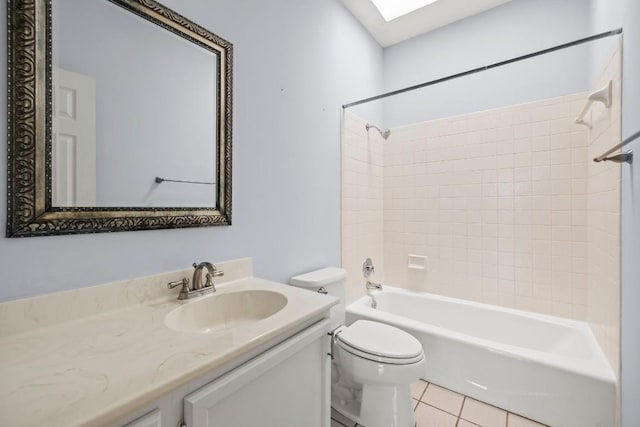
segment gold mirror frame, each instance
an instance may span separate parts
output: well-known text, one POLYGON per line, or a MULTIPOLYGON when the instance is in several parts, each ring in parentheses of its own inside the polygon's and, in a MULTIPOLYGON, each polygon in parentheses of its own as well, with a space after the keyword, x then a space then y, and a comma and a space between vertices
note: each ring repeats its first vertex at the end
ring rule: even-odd
POLYGON ((231 225, 232 103, 232 65, 233 47, 230 43, 153 0, 108 0, 212 52, 217 55, 217 167, 216 208, 65 208, 52 206, 51 148, 52 100, 52 65, 51 0, 7 0, 8 56, 8 161, 7 222, 6 237, 19 237, 123 231, 226 225, 231 225))

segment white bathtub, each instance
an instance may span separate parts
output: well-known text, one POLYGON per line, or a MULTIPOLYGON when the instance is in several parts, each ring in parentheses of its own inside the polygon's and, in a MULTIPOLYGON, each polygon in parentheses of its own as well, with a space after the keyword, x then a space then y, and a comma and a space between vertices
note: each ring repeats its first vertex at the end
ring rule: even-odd
POLYGON ((427 366, 423 379, 554 427, 613 427, 615 422, 616 387, 613 372, 586 323, 483 304, 384 286, 384 291, 376 293, 377 309, 371 309, 369 296, 360 299, 347 307, 347 325, 359 319, 372 319, 396 326, 412 334, 422 342, 427 359, 427 366))

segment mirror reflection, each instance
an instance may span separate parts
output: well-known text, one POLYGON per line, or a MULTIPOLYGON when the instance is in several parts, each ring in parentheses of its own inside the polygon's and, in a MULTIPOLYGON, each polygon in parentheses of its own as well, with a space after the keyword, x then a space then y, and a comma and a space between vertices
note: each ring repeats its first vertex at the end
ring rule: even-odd
POLYGON ((52 192, 52 207, 216 207, 217 87, 218 58, 216 54, 195 44, 108 1, 58 0, 52 2, 52 192))

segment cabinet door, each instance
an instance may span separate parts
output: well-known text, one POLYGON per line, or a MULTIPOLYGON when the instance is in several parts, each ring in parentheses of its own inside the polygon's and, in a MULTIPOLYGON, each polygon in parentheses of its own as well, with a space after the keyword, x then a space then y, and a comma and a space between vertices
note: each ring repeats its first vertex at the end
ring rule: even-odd
POLYGON ((160 410, 157 409, 135 420, 130 423, 125 425, 124 427, 162 427, 161 414, 160 410))
POLYGON ((223 376, 186 397, 184 401, 185 420, 188 427, 328 427, 330 420, 330 360, 328 355, 329 347, 329 320, 323 320, 223 376))

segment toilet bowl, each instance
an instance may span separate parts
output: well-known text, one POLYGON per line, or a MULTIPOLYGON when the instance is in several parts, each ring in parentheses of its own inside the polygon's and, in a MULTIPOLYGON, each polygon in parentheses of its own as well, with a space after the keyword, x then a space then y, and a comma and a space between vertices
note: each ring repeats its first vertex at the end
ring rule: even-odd
POLYGON ((338 331, 335 338, 336 366, 340 374, 339 382, 333 388, 345 387, 354 389, 353 402, 343 398, 344 392, 336 394, 336 398, 331 400, 333 407, 344 415, 367 427, 414 426, 415 421, 411 405, 410 384, 420 378, 425 369, 426 362, 420 342, 409 334, 394 327, 377 322, 359 320, 348 327, 338 331))
POLYGON ((378 322, 359 320, 348 326, 343 325, 344 319, 344 295, 346 288, 346 271, 338 268, 326 268, 291 278, 291 285, 328 293, 339 298, 341 302, 331 313, 333 332, 333 341, 332 385, 331 396, 332 406, 335 410, 366 427, 415 427, 415 422, 410 391, 410 385, 421 377, 425 370, 426 361, 422 346, 418 340, 406 332, 394 327, 378 322))

